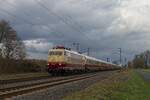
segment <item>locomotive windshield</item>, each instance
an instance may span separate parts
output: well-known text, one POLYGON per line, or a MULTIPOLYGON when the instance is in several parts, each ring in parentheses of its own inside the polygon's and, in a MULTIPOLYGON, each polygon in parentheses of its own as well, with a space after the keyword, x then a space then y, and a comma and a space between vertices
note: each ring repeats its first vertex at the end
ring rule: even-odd
POLYGON ((59 51, 51 51, 50 50, 49 55, 62 55, 63 53, 59 51))

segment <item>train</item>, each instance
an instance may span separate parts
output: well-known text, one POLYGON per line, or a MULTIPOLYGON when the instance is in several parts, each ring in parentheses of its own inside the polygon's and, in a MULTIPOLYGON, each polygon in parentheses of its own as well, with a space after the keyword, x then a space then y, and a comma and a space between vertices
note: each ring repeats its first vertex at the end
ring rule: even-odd
POLYGON ((114 70, 121 69, 121 66, 114 64, 110 62, 107 62, 103 60, 97 59, 96 58, 85 55, 64 47, 65 46, 57 46, 55 47, 50 49, 48 53, 47 70, 50 74, 56 74, 60 73, 62 74, 68 72, 84 72, 95 71, 110 70, 114 70))

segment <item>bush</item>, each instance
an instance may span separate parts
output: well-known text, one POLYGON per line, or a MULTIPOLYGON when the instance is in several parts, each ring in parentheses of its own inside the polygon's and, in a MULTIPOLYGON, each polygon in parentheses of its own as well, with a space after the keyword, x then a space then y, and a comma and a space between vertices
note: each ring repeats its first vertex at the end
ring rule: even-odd
POLYGON ((6 59, 0 58, 0 74, 13 73, 23 73, 32 72, 36 72, 45 71, 45 69, 46 61, 42 60, 18 60, 6 59))

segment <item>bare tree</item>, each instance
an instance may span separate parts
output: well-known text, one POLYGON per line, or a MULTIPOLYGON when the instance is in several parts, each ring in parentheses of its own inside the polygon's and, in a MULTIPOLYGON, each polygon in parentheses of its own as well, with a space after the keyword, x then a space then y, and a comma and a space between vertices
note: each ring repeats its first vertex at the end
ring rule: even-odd
POLYGON ((13 58, 20 59, 24 59, 26 56, 26 51, 25 53, 26 50, 24 44, 21 39, 17 39, 17 41, 14 41, 14 44, 15 48, 13 52, 14 52, 12 56, 13 58))
POLYGON ((0 52, 1 50, 1 54, 4 58, 11 59, 21 59, 25 58, 25 47, 21 39, 17 36, 17 32, 11 27, 10 27, 9 23, 3 20, 4 21, 0 21, 0 31, 1 35, 0 36, 0 42, 2 46, 1 45, 1 49, 0 52))
POLYGON ((136 55, 133 61, 133 66, 136 68, 145 68, 145 66, 144 59, 142 55, 136 55))
POLYGON ((5 38, 7 33, 11 30, 11 28, 8 23, 9 22, 7 22, 3 20, 1 21, 0 22, 0 42, 1 44, 4 39, 7 39, 5 38))

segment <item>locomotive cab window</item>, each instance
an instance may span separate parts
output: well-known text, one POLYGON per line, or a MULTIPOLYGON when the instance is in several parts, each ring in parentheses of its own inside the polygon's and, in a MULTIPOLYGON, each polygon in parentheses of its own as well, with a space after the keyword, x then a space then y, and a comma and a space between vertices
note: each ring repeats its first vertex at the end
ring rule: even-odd
POLYGON ((62 55, 63 53, 59 51, 51 51, 50 50, 49 55, 62 55))

